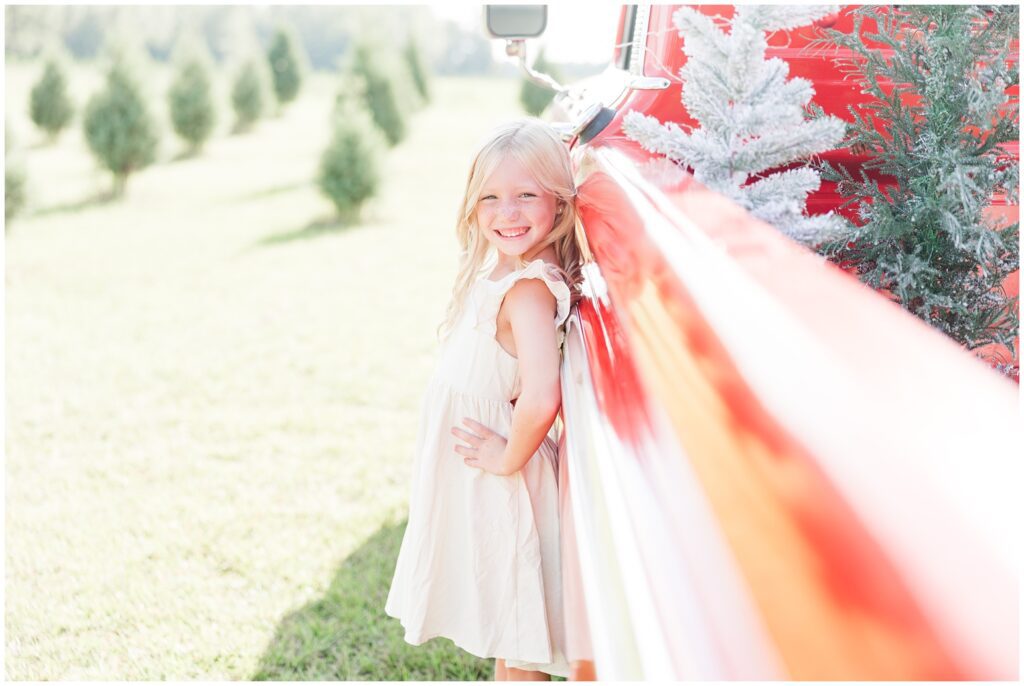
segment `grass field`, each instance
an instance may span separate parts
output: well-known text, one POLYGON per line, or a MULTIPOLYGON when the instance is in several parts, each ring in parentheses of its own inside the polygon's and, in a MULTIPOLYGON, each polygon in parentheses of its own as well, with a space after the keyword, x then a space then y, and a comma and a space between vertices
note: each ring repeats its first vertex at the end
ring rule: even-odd
MULTIPOLYGON (((40 65, 7 65, 7 117, 29 178, 30 205, 6 230, 6 678, 19 680, 278 679, 490 679, 493 662, 470 657, 442 638, 417 648, 405 645, 398 621, 384 617, 383 607, 402 531, 418 404, 435 356, 434 330, 443 313, 457 261, 453 222, 473 145, 497 121, 521 115, 514 81, 436 80, 435 103, 414 116, 410 137, 387 155, 385 187, 354 226, 339 226, 313 182, 337 82, 333 76, 315 75, 282 117, 264 120, 249 134, 231 136, 224 84, 219 131, 199 158, 179 159, 182 147, 166 124, 165 71, 154 74, 150 96, 165 125, 161 161, 131 178, 124 201, 105 201, 111 178, 96 168, 76 124, 50 147, 27 120, 27 94, 40 65)), ((76 67, 73 85, 78 107, 101 80, 92 67, 76 67)))

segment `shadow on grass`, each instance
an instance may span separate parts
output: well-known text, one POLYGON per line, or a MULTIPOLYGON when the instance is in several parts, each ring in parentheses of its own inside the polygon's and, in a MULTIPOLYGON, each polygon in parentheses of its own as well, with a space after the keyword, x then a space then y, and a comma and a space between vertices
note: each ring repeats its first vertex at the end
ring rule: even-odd
POLYGON ((25 149, 29 151, 36 151, 45 149, 55 147, 58 142, 59 137, 49 138, 45 137, 35 141, 34 143, 27 145, 25 149))
POLYGON ((203 151, 201 147, 197 148, 186 147, 182 149, 177 153, 171 157, 167 159, 166 164, 172 164, 198 159, 203 151))
POLYGON ((262 656, 252 680, 376 680, 380 681, 407 680, 435 681, 440 680, 491 680, 494 660, 477 658, 460 649, 447 639, 435 638, 420 646, 411 646, 403 640, 404 631, 399 621, 386 615, 384 608, 405 526, 404 522, 384 525, 344 561, 324 596, 289 614, 281 621, 273 638, 262 656))
POLYGON ((357 218, 346 218, 334 215, 313 220, 305 226, 298 229, 270 235, 257 242, 257 247, 262 247, 321 237, 349 229, 358 223, 357 218))
POLYGON ((311 180, 304 180, 296 182, 267 188, 263 188, 231 198, 229 202, 242 202, 262 199, 288 193, 298 190, 310 188, 315 182, 311 180))
POLYGON ((120 198, 113 190, 106 190, 72 202, 58 204, 40 208, 31 214, 34 216, 39 217, 67 212, 75 212, 112 203, 120 198))
POLYGON ((237 121, 234 123, 229 131, 229 136, 234 136, 245 135, 251 133, 256 130, 257 121, 254 121, 248 122, 243 122, 237 121))

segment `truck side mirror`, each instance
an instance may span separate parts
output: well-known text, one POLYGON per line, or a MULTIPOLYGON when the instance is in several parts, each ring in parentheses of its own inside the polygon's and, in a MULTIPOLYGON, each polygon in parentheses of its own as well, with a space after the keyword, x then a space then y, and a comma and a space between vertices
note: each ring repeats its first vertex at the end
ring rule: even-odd
POLYGON ((486 5, 486 27, 492 37, 512 40, 538 37, 543 33, 546 27, 547 15, 547 5, 486 5))

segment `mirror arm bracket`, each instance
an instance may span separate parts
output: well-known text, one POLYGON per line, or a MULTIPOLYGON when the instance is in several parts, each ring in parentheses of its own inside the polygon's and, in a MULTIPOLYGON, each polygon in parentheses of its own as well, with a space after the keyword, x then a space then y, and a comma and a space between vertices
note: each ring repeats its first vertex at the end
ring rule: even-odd
POLYGON ((565 92, 566 88, 558 83, 548 75, 534 71, 526 62, 526 43, 525 39, 508 39, 506 42, 506 54, 511 57, 517 57, 520 68, 529 79, 536 84, 559 93, 565 92))

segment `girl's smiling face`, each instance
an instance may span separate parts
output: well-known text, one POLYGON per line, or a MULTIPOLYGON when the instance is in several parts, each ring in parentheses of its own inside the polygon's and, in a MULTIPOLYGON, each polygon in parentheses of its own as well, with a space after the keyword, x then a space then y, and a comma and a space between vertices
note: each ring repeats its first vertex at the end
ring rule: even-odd
POLYGON ((476 206, 477 223, 486 238, 500 253, 511 256, 526 255, 550 233, 557 217, 557 200, 554 194, 544 191, 525 167, 512 157, 506 157, 491 174, 482 185, 476 206))

